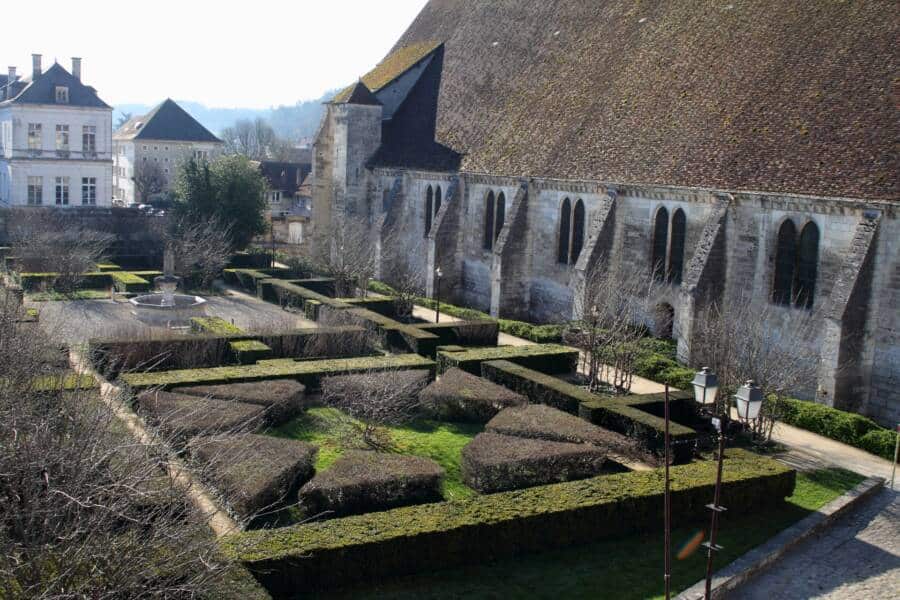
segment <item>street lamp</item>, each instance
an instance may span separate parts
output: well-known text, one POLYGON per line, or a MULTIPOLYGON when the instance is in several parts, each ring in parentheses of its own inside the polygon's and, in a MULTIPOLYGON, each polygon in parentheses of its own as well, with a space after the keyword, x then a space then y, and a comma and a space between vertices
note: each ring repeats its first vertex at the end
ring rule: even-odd
POLYGON ((709 367, 703 367, 700 371, 696 373, 692 383, 694 390, 695 400, 701 407, 714 406, 718 390, 718 379, 716 374, 711 372, 709 367))
POLYGON ((734 397, 736 402, 738 416, 743 418, 748 421, 758 419, 763 401, 763 394, 761 388, 755 385, 754 380, 748 380, 744 385, 740 387, 734 397))
POLYGON ((436 323, 439 323, 440 315, 440 288, 441 280, 443 275, 442 271, 440 267, 435 269, 436 282, 435 280, 436 319, 436 323))

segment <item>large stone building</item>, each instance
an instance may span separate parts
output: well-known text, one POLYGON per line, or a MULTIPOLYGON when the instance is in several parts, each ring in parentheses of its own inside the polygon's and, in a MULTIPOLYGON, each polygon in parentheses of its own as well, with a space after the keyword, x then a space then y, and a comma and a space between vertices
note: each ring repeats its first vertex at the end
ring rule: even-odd
POLYGON ((112 195, 112 108, 102 101, 93 87, 84 84, 81 79, 81 58, 73 58, 71 73, 56 63, 43 72, 41 55, 35 53, 31 77, 19 77, 15 67, 9 67, 8 74, 0 77, 0 207, 19 206, 36 206, 81 207, 110 206, 112 195))
POLYGON ((209 159, 222 152, 225 144, 172 100, 168 98, 147 114, 130 119, 113 134, 114 181, 113 192, 114 198, 122 204, 145 202, 151 199, 142 197, 141 190, 146 190, 145 195, 159 194, 169 191, 173 183, 178 165, 188 158, 209 159))
POLYGON ((425 274, 431 294, 437 266, 443 273, 442 295, 499 316, 549 322, 578 316, 580 287, 589 269, 658 270, 664 282, 656 314, 672 314, 682 357, 689 358, 694 321, 703 305, 771 305, 772 319, 787 323, 813 313, 820 320, 815 340, 783 340, 785 344, 807 344, 819 354, 817 386, 796 392, 891 424, 900 418, 900 240, 897 145, 900 129, 896 98, 898 19, 890 2, 635 2, 631 0, 489 2, 432 0, 377 68, 329 102, 314 145, 313 227, 323 235, 352 213, 368 221, 387 276, 389 257, 404 256, 425 274), (402 252, 389 252, 385 244, 400 245, 402 252))

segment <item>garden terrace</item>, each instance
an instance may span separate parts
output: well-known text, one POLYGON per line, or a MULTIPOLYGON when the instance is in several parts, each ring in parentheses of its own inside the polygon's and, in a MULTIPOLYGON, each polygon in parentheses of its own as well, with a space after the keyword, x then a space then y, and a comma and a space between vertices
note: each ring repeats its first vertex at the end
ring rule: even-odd
POLYGON ((440 379, 428 386, 420 395, 420 400, 424 410, 436 419, 447 421, 485 423, 489 421, 499 412, 508 407, 521 405, 527 402, 525 397, 499 385, 456 368, 453 368, 442 374, 440 379))
MULTIPOLYGON (((143 371, 212 367, 237 362, 232 342, 257 340, 271 349, 271 358, 336 358, 349 355, 366 354, 372 351, 364 342, 364 328, 351 326, 300 329, 279 333, 252 334, 246 333, 218 335, 205 334, 179 337, 167 335, 135 340, 91 340, 89 344, 90 354, 96 368, 102 373, 108 370, 125 371, 139 369, 143 371)), ((224 321, 230 330, 233 326, 224 321)))
POLYGON ((487 432, 479 435, 462 450, 462 470, 464 483, 482 493, 492 493, 572 480, 582 479, 598 475, 602 472, 607 456, 606 450, 590 444, 561 442, 530 438, 522 438, 487 432))
POLYGON ((439 352, 438 357, 438 370, 440 374, 454 367, 462 369, 476 375, 482 375, 482 363, 499 360, 510 361, 519 365, 548 374, 567 374, 575 372, 578 359, 578 351, 570 347, 553 344, 535 344, 524 346, 494 347, 470 349, 460 352, 439 352))
POLYGON ((137 398, 137 408, 181 445, 194 436, 225 432, 247 431, 256 429, 262 424, 265 408, 259 405, 232 401, 225 401, 154 390, 142 393, 137 398))
POLYGON ((441 482, 445 474, 443 469, 435 462, 426 458, 396 454, 357 450, 347 452, 326 470, 318 474, 300 490, 299 497, 302 508, 307 516, 342 516, 384 510, 401 506, 441 501, 441 482))
POLYGON ((195 437, 188 443, 188 451, 194 459, 211 466, 214 483, 233 510, 242 518, 250 517, 264 510, 271 509, 282 503, 314 474, 314 466, 317 450, 315 446, 302 442, 254 434, 229 436, 195 437))
MULTIPOLYGON (((655 531, 662 527, 663 473, 660 469, 611 475, 441 503, 427 504, 271 530, 237 533, 222 540, 226 554, 243 562, 275 596, 290 596, 298 591, 347 585, 353 582, 379 580, 389 576, 431 571, 456 565, 477 563, 526 552, 535 552, 634 533, 655 531)), ((729 515, 761 510, 780 504, 794 489, 796 472, 770 459, 736 449, 728 451, 724 466, 721 504, 730 507, 729 515)), ((712 460, 672 467, 672 512, 686 523, 701 522, 708 518, 707 504, 712 496, 717 466, 712 460)))
POLYGON ((524 406, 517 406, 500 411, 485 427, 486 431, 511 436, 593 445, 605 448, 611 452, 628 457, 638 455, 644 461, 651 459, 646 452, 639 452, 636 441, 622 434, 599 427, 583 419, 544 404, 531 404, 524 406))
MULTIPOLYGON (((664 420, 642 408, 654 408, 662 399, 660 395, 598 396, 578 386, 538 371, 505 360, 483 362, 482 373, 485 378, 510 388, 527 397, 533 403, 548 405, 579 416, 594 424, 637 440, 641 447, 656 454, 663 453, 664 420)), ((673 421, 670 427, 675 462, 682 463, 689 461, 693 454, 693 448, 697 435, 696 431, 673 421)), ((688 392, 670 392, 670 399, 674 414, 687 414, 693 407, 693 395, 688 392)))
POLYGON ((234 401, 263 406, 266 410, 265 416, 266 422, 272 425, 276 425, 286 422, 302 411, 305 394, 305 387, 300 383, 287 379, 267 380, 244 383, 235 383, 223 385, 206 385, 179 387, 172 390, 176 393, 194 396, 207 397, 219 400, 234 401))
POLYGON ((309 388, 317 388, 322 377, 376 371, 412 369, 428 370, 433 376, 435 366, 435 362, 415 354, 301 361, 287 359, 263 361, 253 365, 246 365, 140 373, 125 373, 120 376, 120 380, 134 389, 157 387, 168 388, 183 385, 208 385, 247 382, 268 379, 293 379, 301 382, 309 388))

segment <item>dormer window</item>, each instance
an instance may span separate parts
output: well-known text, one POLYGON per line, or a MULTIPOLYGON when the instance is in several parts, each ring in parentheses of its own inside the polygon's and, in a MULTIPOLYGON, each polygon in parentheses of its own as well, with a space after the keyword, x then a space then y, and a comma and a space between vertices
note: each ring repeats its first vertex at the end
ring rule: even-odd
POLYGON ((56 103, 63 104, 67 104, 69 101, 69 88, 65 86, 56 86, 55 93, 56 103))

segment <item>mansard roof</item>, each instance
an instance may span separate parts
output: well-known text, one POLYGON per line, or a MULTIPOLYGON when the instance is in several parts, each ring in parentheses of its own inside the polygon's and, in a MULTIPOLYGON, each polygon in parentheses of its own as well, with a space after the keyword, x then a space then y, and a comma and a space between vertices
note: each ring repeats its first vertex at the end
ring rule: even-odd
POLYGON ((603 2, 527 0, 500 3, 469 0, 430 0, 385 61, 363 81, 374 91, 397 76, 398 53, 422 56, 405 49, 429 47, 433 39, 446 38, 436 126, 436 141, 462 154, 461 170, 511 176, 533 176, 892 199, 898 199, 900 113, 895 103, 900 25, 892 2, 762 2, 753 0, 669 2, 609 0, 603 2))
POLYGON ((223 143, 220 139, 215 136, 176 103, 170 99, 167 99, 145 115, 132 118, 124 124, 112 135, 115 140, 149 140, 223 143))
MULTIPOLYGON (((425 40, 396 48, 372 70, 361 78, 361 81, 370 92, 376 92, 389 84, 433 52, 442 43, 432 40, 425 40)), ((355 84, 347 87, 336 95, 331 101, 335 103, 346 103, 359 84, 355 84)))
POLYGON ((71 106, 102 108, 110 109, 111 107, 101 100, 93 87, 84 84, 72 75, 58 63, 54 63, 51 67, 35 78, 18 79, 14 85, 13 97, 5 100, 2 104, 58 104, 56 100, 56 87, 61 86, 68 87, 68 100, 65 104, 71 106))

